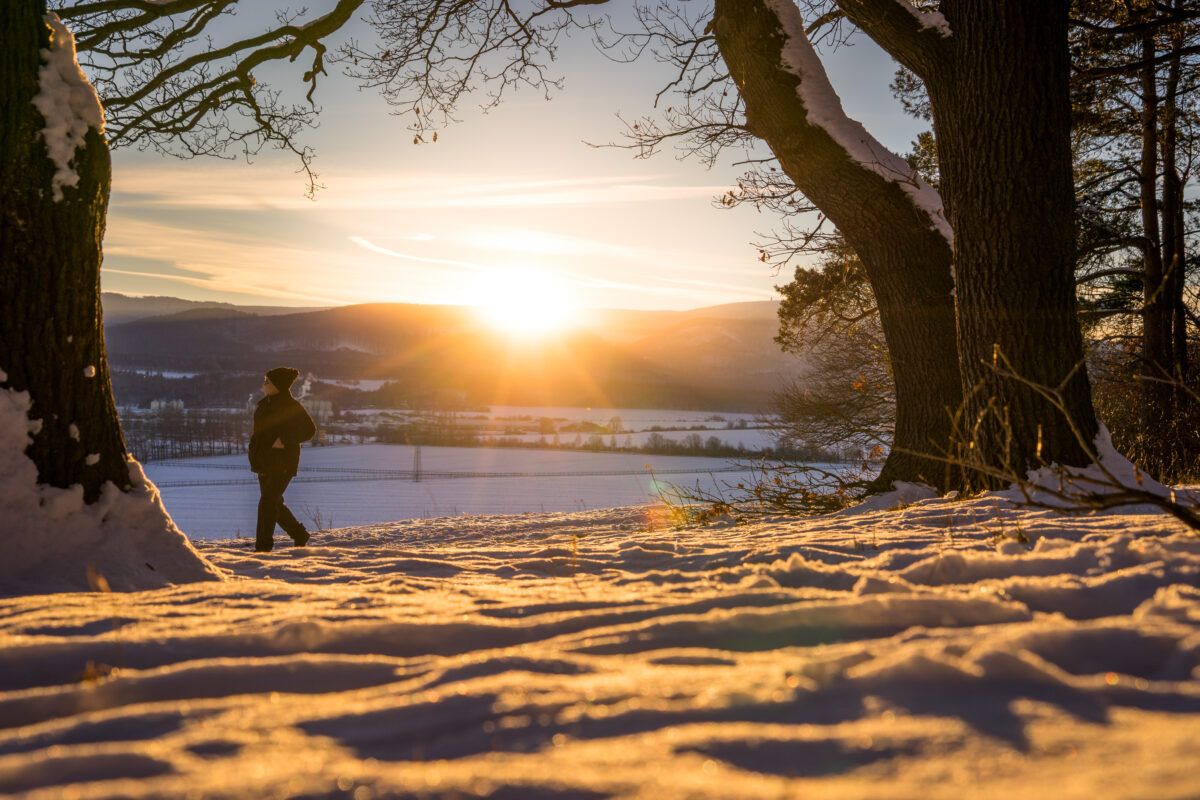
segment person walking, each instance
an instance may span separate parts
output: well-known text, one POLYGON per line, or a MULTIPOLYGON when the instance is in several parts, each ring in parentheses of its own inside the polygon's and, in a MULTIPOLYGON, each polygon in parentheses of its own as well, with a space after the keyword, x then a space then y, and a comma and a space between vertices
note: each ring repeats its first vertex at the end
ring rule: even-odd
POLYGON ((257 473, 260 487, 260 498, 258 506, 255 551, 270 552, 273 548, 276 523, 291 537, 297 547, 304 547, 309 539, 309 533, 284 503, 283 494, 291 480, 297 474, 300 455, 300 443, 311 440, 317 429, 306 410, 289 392, 300 372, 292 367, 279 367, 266 372, 263 382, 264 397, 257 404, 253 418, 253 429, 248 452, 251 470, 257 473))

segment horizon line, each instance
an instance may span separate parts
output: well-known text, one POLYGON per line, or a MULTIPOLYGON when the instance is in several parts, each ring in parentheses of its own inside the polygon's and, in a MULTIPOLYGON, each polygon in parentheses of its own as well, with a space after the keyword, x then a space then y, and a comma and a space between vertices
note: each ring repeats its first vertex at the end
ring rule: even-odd
MULTIPOLYGON (((241 303, 217 300, 197 300, 172 295, 150 294, 138 294, 109 290, 101 290, 100 295, 115 295, 132 299, 160 299, 173 300, 202 305, 229 306, 235 308, 255 308, 294 309, 299 312, 308 311, 318 311, 369 305, 397 305, 445 308, 460 308, 475 309, 484 307, 478 304, 458 303, 429 303, 413 301, 385 301, 338 303, 326 305, 298 305, 259 303, 241 303)), ((779 303, 780 299, 772 298, 761 300, 741 300, 696 306, 683 309, 661 308, 639 308, 604 306, 579 306, 579 310, 600 311, 626 311, 656 313, 680 313, 724 306, 758 303, 779 303)))

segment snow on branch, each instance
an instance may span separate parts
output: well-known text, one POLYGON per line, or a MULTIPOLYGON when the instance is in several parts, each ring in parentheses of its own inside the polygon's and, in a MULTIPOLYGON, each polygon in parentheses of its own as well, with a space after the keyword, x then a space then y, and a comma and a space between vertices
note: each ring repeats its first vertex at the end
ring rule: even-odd
MULTIPOLYGON (((998 377, 1019 384, 1040 395, 1055 409, 1060 418, 1046 421, 1045 425, 1065 426, 1083 453, 1086 466, 1073 466, 1041 461, 1041 424, 1037 452, 1040 463, 1022 464, 1009 458, 1007 450, 1000 454, 1000 464, 987 463, 981 455, 983 450, 976 435, 980 422, 961 428, 957 451, 945 455, 923 454, 928 458, 1008 486, 1005 490, 991 493, 1019 507, 1045 509, 1064 514, 1092 514, 1113 509, 1137 506, 1154 507, 1180 521, 1194 533, 1200 536, 1200 494, 1193 489, 1174 489, 1157 482, 1115 449, 1108 429, 1102 422, 1094 435, 1089 436, 1070 413, 1064 395, 1065 388, 1078 370, 1084 367, 1082 361, 1056 386, 1040 384, 1018 374, 1004 353, 997 347, 991 369, 998 377)), ((1007 408, 994 407, 993 412, 1003 440, 1011 441, 1013 435, 1007 408)))
POLYGON ((104 133, 104 114, 99 98, 77 62, 74 36, 53 12, 43 15, 50 31, 49 47, 41 50, 43 64, 39 69, 39 90, 32 101, 46 122, 42 132, 47 148, 47 155, 57 168, 52 178, 53 200, 62 201, 64 186, 78 186, 79 175, 71 165, 77 149, 83 147, 89 128, 104 133))
POLYGON ((934 30, 943 37, 949 38, 952 32, 948 22, 942 13, 935 11, 923 11, 918 9, 907 0, 893 0, 917 20, 923 28, 934 30))
POLYGON ((820 60, 806 34, 803 19, 798 8, 792 0, 765 0, 766 5, 777 15, 787 40, 782 50, 783 69, 801 79, 795 91, 804 106, 808 123, 821 128, 846 152, 850 159, 900 187, 911 199, 915 206, 924 211, 931 220, 931 225, 953 248, 953 232, 945 215, 941 197, 905 160, 881 144, 861 124, 847 116, 820 60))

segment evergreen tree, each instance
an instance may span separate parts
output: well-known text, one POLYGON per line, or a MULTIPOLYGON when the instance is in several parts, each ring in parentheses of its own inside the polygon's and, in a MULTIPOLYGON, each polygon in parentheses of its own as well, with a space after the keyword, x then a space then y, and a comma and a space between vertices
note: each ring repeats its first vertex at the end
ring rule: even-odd
MULTIPOLYGON (((1194 267, 1187 250, 1194 245, 1186 233, 1187 187, 1191 179, 1190 166, 1197 153, 1196 49, 1200 38, 1199 11, 1178 0, 1170 3, 1137 2, 1117 4, 1079 1, 1074 10, 1073 54, 1075 62, 1076 180, 1081 201, 1081 258, 1078 278, 1094 338, 1109 342, 1104 354, 1122 352, 1137 360, 1137 419, 1129 419, 1127 396, 1122 392, 1122 403, 1105 403, 1114 413, 1114 439, 1140 464, 1165 480, 1177 480, 1195 470, 1199 444, 1195 404, 1187 388, 1192 379, 1188 344, 1198 331, 1187 293, 1188 273, 1194 267)), ((1126 366, 1116 365, 1117 373, 1130 373, 1126 366)))

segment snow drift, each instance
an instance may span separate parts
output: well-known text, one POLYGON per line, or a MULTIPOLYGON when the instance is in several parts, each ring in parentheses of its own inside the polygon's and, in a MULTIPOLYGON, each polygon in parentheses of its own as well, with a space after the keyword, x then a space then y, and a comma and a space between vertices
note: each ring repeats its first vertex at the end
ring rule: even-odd
POLYGON ((30 797, 398 797, 581 798, 980 797, 1195 797, 1200 725, 1200 540, 1160 513, 1137 508, 1084 518, 1017 509, 994 495, 971 501, 918 500, 902 509, 676 530, 645 509, 516 516, 459 516, 322 532, 307 550, 284 548, 256 557, 248 540, 202 543, 200 549, 230 579, 128 594, 79 593, 0 600, 0 792, 28 792, 30 797))
POLYGON ((97 503, 84 504, 82 485, 64 489, 38 484, 36 465, 24 454, 41 422, 29 419, 30 401, 29 394, 0 388, 0 528, 4 552, 0 562, 0 594, 24 591, 85 590, 96 584, 119 590, 158 587, 180 582, 220 579, 220 572, 205 562, 175 525, 161 503, 157 490, 145 477, 140 464, 130 458, 129 469, 134 489, 127 493, 108 483, 97 503))

